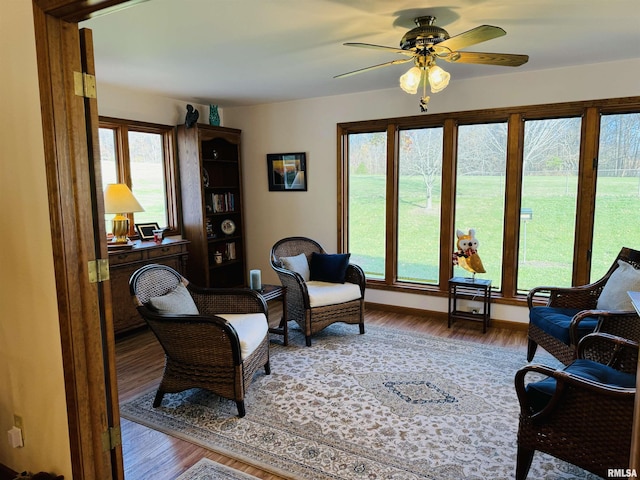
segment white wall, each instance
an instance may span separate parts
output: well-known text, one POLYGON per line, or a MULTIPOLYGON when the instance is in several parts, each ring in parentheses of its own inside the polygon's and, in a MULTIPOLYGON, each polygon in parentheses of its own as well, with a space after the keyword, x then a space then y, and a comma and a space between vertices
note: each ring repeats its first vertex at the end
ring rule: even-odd
MULTIPOLYGON (((248 107, 224 108, 225 125, 243 130, 243 158, 245 197, 245 219, 248 238, 248 266, 262 270, 265 282, 278 282, 269 265, 269 251, 274 242, 288 235, 303 235, 316 239, 329 251, 335 250, 337 242, 337 167, 336 124, 342 122, 419 115, 418 96, 406 94, 398 88, 387 90, 248 107), (267 184, 266 153, 307 152, 308 192, 269 192, 267 184)), ((431 95, 429 113, 435 113, 632 96, 640 95, 640 59, 607 64, 616 74, 616 80, 605 88, 593 78, 594 66, 571 67, 527 73, 521 72, 464 80, 452 79, 450 85, 443 92, 431 95)), ((421 295, 403 294, 369 289, 366 296, 367 301, 439 311, 447 311, 446 299, 421 295)), ((492 318, 527 322, 527 311, 523 308, 496 304, 492 311, 492 318)))
MULTIPOLYGON (((398 88, 379 91, 246 107, 225 108, 221 110, 222 125, 241 129, 243 137, 242 148, 245 203, 245 226, 248 237, 248 269, 262 269, 264 282, 278 282, 269 265, 270 247, 279 239, 293 234, 315 238, 329 251, 335 251, 337 244, 337 151, 336 124, 342 122, 420 115, 417 96, 406 94, 398 88), (307 152, 308 192, 268 192, 266 153, 307 152)), ((593 79, 594 66, 580 66, 526 73, 517 71, 511 73, 464 80, 452 79, 450 85, 443 92, 432 95, 428 114, 435 113, 633 96, 640 95, 640 59, 603 64, 616 72, 616 80, 605 87, 593 79)), ((185 102, 164 99, 164 104, 156 98, 99 85, 98 98, 101 115, 165 123, 183 123, 185 102)), ((447 311, 446 299, 417 294, 397 293, 370 289, 367 293, 367 301, 438 311, 447 311)), ((492 318, 527 322, 527 313, 525 308, 495 304, 492 313, 492 318)), ((207 123, 208 107, 200 107, 201 121, 207 123)))
POLYGON ((0 204, 4 205, 0 227, 0 406, 0 463, 18 471, 51 471, 71 479, 71 463, 64 381, 50 230, 37 71, 32 3, 24 0, 5 0, 0 18, 0 90, 2 97, 2 114, 0 118, 0 204), (5 432, 13 426, 13 414, 22 415, 24 423, 24 448, 10 449, 5 432))

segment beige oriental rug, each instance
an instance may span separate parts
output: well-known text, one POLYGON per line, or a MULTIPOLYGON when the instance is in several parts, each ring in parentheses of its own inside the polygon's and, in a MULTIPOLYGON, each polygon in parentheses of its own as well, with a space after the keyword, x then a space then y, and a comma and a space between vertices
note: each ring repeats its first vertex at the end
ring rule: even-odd
MULTIPOLYGON (((355 326, 335 324, 313 338, 313 347, 304 347, 304 338, 299 330, 292 330, 289 347, 271 343, 271 375, 257 373, 246 398, 247 415, 239 420, 235 403, 202 390, 191 390, 177 394, 166 394, 160 408, 152 408, 154 390, 120 406, 123 417, 288 478, 315 480, 391 479, 398 480, 449 480, 514 479, 516 456, 516 438, 519 408, 514 388, 514 373, 526 363, 525 349, 510 349, 440 338, 367 325, 366 335, 359 335, 355 326)), ((583 470, 536 451, 528 479, 597 479, 583 470)), ((551 357, 538 354, 535 361, 557 366, 551 357)))
POLYGON ((218 463, 204 457, 175 480, 258 480, 257 477, 238 471, 224 465, 218 463))

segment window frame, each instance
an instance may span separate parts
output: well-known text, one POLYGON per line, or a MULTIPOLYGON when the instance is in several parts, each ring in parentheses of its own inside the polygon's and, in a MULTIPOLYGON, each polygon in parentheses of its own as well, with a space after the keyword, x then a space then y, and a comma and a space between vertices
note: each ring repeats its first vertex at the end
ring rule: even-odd
MULTIPOLYGON (((132 184, 131 177, 128 134, 131 131, 158 134, 162 136, 163 152, 163 162, 166 199, 167 221, 169 229, 166 235, 181 235, 180 198, 178 192, 177 159, 175 126, 100 116, 98 127, 113 130, 115 136, 114 140, 118 182, 127 184, 131 189, 132 184)), ((129 236, 135 238, 139 237, 134 227, 133 214, 127 214, 130 221, 129 236)))
POLYGON ((525 121, 572 117, 582 117, 579 154, 577 203, 576 207, 572 285, 589 284, 591 248, 593 237, 597 168, 601 114, 640 113, 640 97, 621 98, 479 110, 341 123, 337 123, 338 233, 337 245, 340 251, 349 252, 348 136, 355 133, 387 132, 387 216, 386 223, 385 280, 367 279, 367 288, 403 292, 424 293, 445 297, 448 293, 448 280, 452 277, 453 231, 454 233, 458 125, 507 122, 507 155, 503 244, 502 285, 500 291, 493 291, 492 296, 499 303, 519 305, 526 303, 526 295, 517 291, 518 255, 520 228, 520 207, 522 191, 524 136, 525 121), (438 286, 400 282, 396 279, 398 211, 398 134, 401 129, 433 127, 443 126, 443 163, 441 204, 440 275, 438 286))

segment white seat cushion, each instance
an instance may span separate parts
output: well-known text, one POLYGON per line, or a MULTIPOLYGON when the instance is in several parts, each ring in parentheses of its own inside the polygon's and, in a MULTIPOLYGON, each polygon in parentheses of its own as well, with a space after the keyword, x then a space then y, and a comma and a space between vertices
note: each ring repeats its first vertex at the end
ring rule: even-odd
POLYGON ((309 295, 310 307, 317 307, 338 304, 362 298, 361 297, 360 286, 349 282, 343 283, 331 283, 319 281, 310 281, 306 283, 309 295))
POLYGON ((235 329, 239 338, 241 350, 241 357, 243 360, 253 353, 263 340, 268 331, 268 326, 266 316, 261 313, 250 313, 246 314, 215 314, 228 321, 235 329))

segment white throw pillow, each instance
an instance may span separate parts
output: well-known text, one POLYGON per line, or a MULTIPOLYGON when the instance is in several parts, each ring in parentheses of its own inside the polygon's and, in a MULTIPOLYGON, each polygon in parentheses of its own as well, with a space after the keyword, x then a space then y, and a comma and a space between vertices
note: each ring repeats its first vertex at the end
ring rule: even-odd
POLYGON ((616 310, 633 311, 634 308, 630 298, 627 293, 629 291, 640 291, 640 270, 635 269, 632 265, 619 259, 618 261, 618 267, 612 274, 602 291, 598 299, 597 308, 604 310, 616 310))
POLYGON ((289 257, 281 257, 282 266, 286 269, 300 274, 305 282, 309 281, 310 275, 309 263, 304 253, 295 256, 289 257))
POLYGON ((184 284, 179 283, 175 289, 162 296, 155 297, 151 297, 148 302, 158 313, 167 314, 193 314, 198 315, 199 313, 194 301, 184 284))

